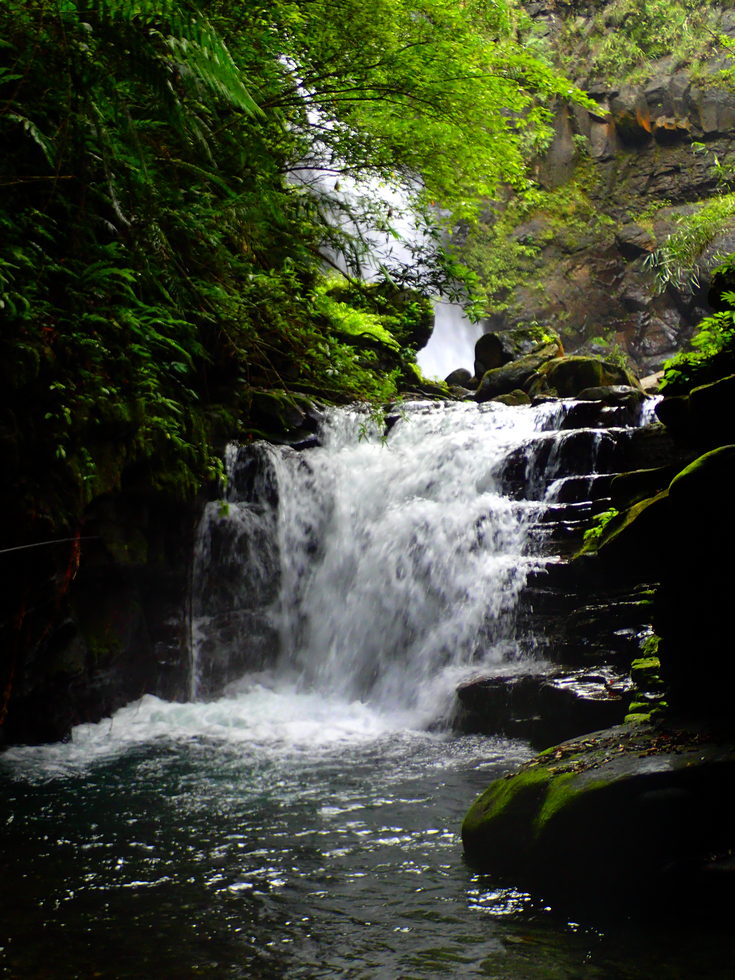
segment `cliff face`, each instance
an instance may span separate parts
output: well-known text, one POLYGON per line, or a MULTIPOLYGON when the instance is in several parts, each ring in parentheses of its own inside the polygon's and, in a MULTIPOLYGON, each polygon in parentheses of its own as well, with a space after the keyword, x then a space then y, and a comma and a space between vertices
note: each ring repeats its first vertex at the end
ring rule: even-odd
POLYGON ((721 38, 735 36, 735 11, 720 3, 697 15, 690 5, 670 3, 671 12, 684 14, 672 53, 655 57, 661 46, 655 36, 640 36, 642 15, 666 5, 615 0, 599 3, 550 2, 526 4, 533 25, 530 33, 597 103, 598 111, 560 109, 555 116, 553 141, 537 164, 536 177, 541 189, 529 207, 513 201, 488 212, 488 225, 469 241, 471 261, 491 287, 486 328, 496 330, 534 321, 561 330, 568 350, 622 350, 642 374, 653 370, 686 343, 697 321, 710 310, 707 298, 712 270, 735 248, 735 218, 714 221, 696 262, 696 281, 685 275, 662 290, 651 267, 650 256, 686 218, 729 190, 730 166, 735 163, 735 96, 720 73, 728 62, 721 38), (492 274, 488 274, 487 253, 507 234, 512 250, 492 261, 492 274), (620 49, 610 53, 613 38, 620 49))

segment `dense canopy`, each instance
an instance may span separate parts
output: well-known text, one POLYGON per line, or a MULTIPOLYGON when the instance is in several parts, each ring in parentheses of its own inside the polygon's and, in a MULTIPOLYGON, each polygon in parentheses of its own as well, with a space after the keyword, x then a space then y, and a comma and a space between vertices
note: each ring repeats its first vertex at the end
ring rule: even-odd
POLYGON ((350 0, 199 0, 8 0, 0 12, 0 136, 8 149, 0 163, 0 302, 2 306, 2 436, 12 475, 6 489, 16 501, 20 493, 30 513, 53 524, 137 468, 151 483, 192 489, 217 470, 216 440, 248 427, 254 394, 276 389, 337 399, 390 397, 411 363, 411 322, 426 315, 419 296, 396 304, 402 282, 435 291, 453 268, 435 223, 467 219, 500 182, 523 183, 525 159, 547 136, 545 103, 570 87, 517 44, 521 15, 511 0, 381 0, 368 4, 350 0), (362 230, 371 225, 390 233, 391 205, 380 200, 380 182, 402 187, 429 225, 429 253, 420 270, 385 269, 389 289, 338 288, 327 274, 331 261, 353 272, 359 267, 362 230), (339 192, 339 181, 362 181, 363 194, 339 192), (380 346, 401 352, 386 362, 380 346))

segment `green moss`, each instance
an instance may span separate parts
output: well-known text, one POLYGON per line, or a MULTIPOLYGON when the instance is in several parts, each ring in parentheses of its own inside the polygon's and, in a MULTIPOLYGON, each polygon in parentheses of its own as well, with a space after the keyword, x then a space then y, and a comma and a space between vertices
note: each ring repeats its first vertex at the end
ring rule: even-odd
POLYGON ((484 308, 497 312, 512 308, 515 288, 522 286, 535 292, 540 299, 543 295, 542 276, 538 274, 538 268, 543 265, 542 248, 552 242, 572 250, 615 223, 597 207, 591 196, 599 181, 599 175, 592 161, 586 157, 579 157, 573 178, 559 187, 550 190, 535 186, 499 205, 469 232, 459 251, 463 261, 477 278, 477 290, 484 308))
POLYGON ((583 544, 577 555, 594 552, 598 548, 604 532, 609 523, 620 516, 620 512, 615 508, 611 508, 595 516, 592 520, 591 526, 585 531, 583 539, 583 544))
POLYGON ((506 810, 510 803, 529 790, 537 788, 549 782, 553 775, 544 767, 535 767, 523 771, 511 777, 497 780, 478 798, 469 812, 474 814, 478 823, 493 820, 502 812, 506 810))
POLYGON ((624 720, 624 724, 639 724, 646 723, 651 721, 653 712, 650 711, 645 713, 630 713, 625 716, 624 720))
POLYGON ((639 685, 658 679, 660 674, 661 664, 658 656, 646 656, 632 661, 631 666, 631 677, 634 682, 639 685))
POLYGON ((568 772, 551 777, 545 799, 534 823, 537 834, 541 832, 545 824, 564 806, 577 794, 570 787, 570 782, 575 776, 575 772, 568 772))
POLYGON ((665 500, 668 495, 668 489, 652 497, 642 500, 609 521, 604 528, 599 540, 598 547, 602 548, 610 544, 620 537, 651 508, 665 500))

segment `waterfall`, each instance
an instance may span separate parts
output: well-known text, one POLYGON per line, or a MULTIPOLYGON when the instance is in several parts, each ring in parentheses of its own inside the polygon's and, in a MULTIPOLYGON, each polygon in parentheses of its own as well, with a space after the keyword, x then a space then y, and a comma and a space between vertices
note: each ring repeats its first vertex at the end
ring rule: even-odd
POLYGON ((264 444, 228 450, 228 499, 209 504, 198 537, 193 605, 193 694, 211 696, 238 673, 256 672, 270 684, 345 702, 366 702, 384 713, 404 713, 419 725, 435 721, 448 711, 456 683, 475 669, 498 669, 525 656, 513 629, 517 599, 535 559, 528 552, 528 526, 541 503, 510 498, 505 489, 507 464, 559 414, 556 406, 517 409, 501 405, 414 403, 403 406, 384 435, 384 422, 359 409, 330 411, 324 422, 320 447, 303 452, 264 444))
POLYGON ((417 361, 423 373, 428 377, 436 377, 442 379, 458 368, 465 368, 472 373, 474 369, 474 347, 482 332, 480 325, 470 321, 459 304, 437 298, 434 302, 435 323, 432 334, 426 347, 418 352, 417 361))

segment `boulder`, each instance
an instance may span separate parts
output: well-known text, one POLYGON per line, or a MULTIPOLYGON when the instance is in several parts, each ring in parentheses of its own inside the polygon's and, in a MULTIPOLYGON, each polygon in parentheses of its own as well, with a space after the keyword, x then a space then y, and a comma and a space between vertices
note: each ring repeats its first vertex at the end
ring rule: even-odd
POLYGON ((726 445, 702 455, 676 475, 670 484, 668 492, 675 514, 699 525, 705 523, 712 528, 713 534, 719 534, 727 528, 735 529, 735 514, 732 506, 735 483, 735 445, 726 445))
POLYGON ((649 231, 637 224, 632 222, 622 226, 615 235, 615 241, 619 251, 624 258, 631 261, 649 254, 655 250, 656 246, 655 238, 649 231))
POLYGON ((460 709, 455 718, 455 727, 465 732, 507 735, 526 738, 536 747, 544 747, 579 734, 622 722, 627 710, 630 682, 606 667, 593 670, 557 669, 541 673, 479 678, 462 684, 456 691, 460 709))
POLYGON ((554 331, 539 325, 518 326, 500 331, 487 331, 480 337, 475 346, 475 373, 480 379, 486 371, 499 367, 532 353, 542 345, 553 343, 557 344, 557 354, 561 356, 564 352, 560 336, 554 331))
POLYGON ((665 730, 649 725, 626 725, 583 737, 547 750, 516 773, 496 781, 473 803, 462 825, 462 839, 468 860, 480 869, 501 874, 515 883, 539 888, 545 896, 588 905, 602 905, 620 913, 652 905, 663 913, 689 900, 694 908, 708 897, 715 909, 723 901, 717 882, 721 882, 731 903, 734 884, 731 875, 723 875, 735 838, 731 815, 735 801, 735 744, 719 744, 685 730, 665 730))
POLYGON ((516 406, 531 405, 531 399, 528 394, 521 389, 516 389, 506 394, 497 396, 491 400, 493 401, 511 406, 516 406))
POLYGON ((716 446, 735 441, 735 424, 733 410, 735 399, 735 375, 730 375, 710 383, 697 386, 687 395, 679 394, 664 398, 656 407, 656 414, 678 442, 703 448, 716 446))
POLYGON ((627 509, 642 501, 655 496, 665 490, 679 469, 678 464, 670 464, 665 466, 635 470, 619 474, 613 477, 610 486, 610 497, 613 506, 620 510, 627 509))
POLYGON ((646 399, 645 393, 640 388, 627 385, 602 385, 583 389, 575 396, 581 401, 601 401, 607 405, 621 405, 640 406, 646 399))
POLYGON ((471 372, 466 369, 460 368, 451 372, 444 380, 449 387, 460 387, 464 389, 469 389, 472 378, 471 372))
POLYGON ((568 355, 547 360, 538 369, 538 376, 529 390, 529 394, 555 393, 560 397, 574 397, 586 389, 613 386, 639 387, 637 380, 628 370, 613 363, 588 356, 576 355, 568 355))
POLYGON ((499 395, 507 394, 516 389, 527 390, 528 383, 536 374, 539 368, 547 361, 557 357, 558 353, 558 344, 554 341, 537 346, 531 353, 500 367, 485 371, 475 396, 477 402, 484 402, 499 395))

